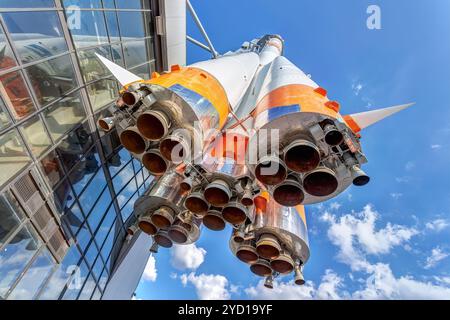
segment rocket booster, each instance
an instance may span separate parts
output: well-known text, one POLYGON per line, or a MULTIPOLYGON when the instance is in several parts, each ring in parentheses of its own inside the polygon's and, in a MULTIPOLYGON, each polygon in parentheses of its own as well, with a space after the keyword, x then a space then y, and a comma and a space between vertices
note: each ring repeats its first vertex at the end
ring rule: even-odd
POLYGON ((99 129, 106 131, 116 128, 122 145, 156 178, 148 190, 135 202, 133 223, 128 231, 131 236, 138 229, 154 238, 153 253, 158 246, 168 248, 175 244, 190 244, 198 240, 203 226, 213 231, 220 231, 230 224, 232 231, 229 243, 231 252, 255 274, 266 278, 266 286, 271 288, 276 277, 293 273, 295 284, 304 285, 303 269, 310 255, 304 206, 333 198, 351 185, 362 186, 371 180, 361 168, 367 161, 360 144, 360 134, 363 129, 411 105, 410 104, 350 115, 341 115, 339 103, 328 98, 327 92, 283 55, 284 40, 278 35, 266 35, 243 45, 239 50, 208 61, 198 62, 186 67, 176 65, 163 74, 153 73, 151 79, 144 80, 99 55, 98 57, 124 87, 111 116, 98 121, 99 129))

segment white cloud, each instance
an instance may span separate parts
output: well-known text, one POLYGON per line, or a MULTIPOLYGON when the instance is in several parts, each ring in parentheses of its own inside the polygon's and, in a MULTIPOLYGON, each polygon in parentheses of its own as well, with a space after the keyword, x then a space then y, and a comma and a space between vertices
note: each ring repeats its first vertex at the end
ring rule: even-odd
POLYGON ((410 171, 415 168, 415 163, 412 161, 408 161, 405 165, 405 169, 406 171, 410 171))
POLYGON ((342 205, 338 202, 332 202, 330 205, 330 210, 338 210, 341 206, 342 205))
POLYGON ((198 248, 194 243, 189 245, 176 245, 172 248, 171 253, 171 263, 173 267, 179 270, 184 270, 188 269, 195 270, 203 263, 206 254, 206 250, 202 248, 198 248))
POLYGON ((377 212, 373 210, 372 206, 366 205, 362 212, 347 214, 338 218, 334 215, 327 212, 322 215, 321 219, 329 224, 328 237, 334 245, 339 247, 338 257, 339 261, 350 265, 353 270, 360 270, 368 268, 368 263, 364 256, 368 254, 376 255, 389 253, 392 248, 406 243, 410 238, 419 232, 413 228, 388 223, 383 229, 376 230, 375 224, 379 216, 377 212))
POLYGON ((395 179, 397 183, 408 183, 411 179, 411 178, 407 176, 404 176, 400 177, 396 177, 395 179))
POLYGON ((183 274, 180 277, 183 287, 190 283, 195 287, 198 298, 202 300, 226 300, 230 299, 230 293, 228 289, 228 279, 221 275, 211 275, 203 274, 197 275, 192 272, 189 275, 183 274))
POLYGON ((434 267, 441 261, 448 257, 450 255, 447 253, 443 252, 441 248, 437 247, 435 248, 433 248, 431 252, 431 256, 427 257, 426 262, 424 266, 425 269, 430 269, 434 267))
POLYGON ((442 147, 442 145, 438 144, 432 144, 430 147, 431 149, 436 150, 443 148, 442 147))
POLYGON ((143 279, 147 281, 155 282, 157 278, 157 276, 156 261, 152 254, 148 260, 145 268, 143 274, 143 279))
POLYGON ((450 226, 450 222, 444 219, 439 218, 425 224, 426 228, 433 231, 439 232, 445 229, 450 226))
POLYGON ((250 299, 261 299, 265 300, 274 299, 289 300, 322 299, 322 300, 339 299, 347 298, 349 294, 345 291, 342 291, 343 285, 343 279, 332 270, 328 269, 325 272, 317 289, 312 281, 308 281, 302 286, 298 286, 292 281, 286 282, 274 281, 274 289, 269 289, 264 287, 264 280, 259 281, 256 286, 251 286, 244 291, 250 299))
POLYGON ((358 82, 354 82, 352 85, 352 90, 355 95, 358 96, 361 91, 363 88, 364 87, 362 83, 358 82))
POLYGON ((390 195, 394 200, 398 200, 404 195, 401 193, 390 193, 390 195))

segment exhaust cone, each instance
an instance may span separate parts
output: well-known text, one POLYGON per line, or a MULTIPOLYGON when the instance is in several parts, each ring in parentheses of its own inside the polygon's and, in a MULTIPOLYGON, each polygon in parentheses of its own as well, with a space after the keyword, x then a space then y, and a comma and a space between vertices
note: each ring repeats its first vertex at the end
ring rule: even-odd
POLYGON ((182 137, 176 136, 169 136, 169 137, 161 141, 160 146, 160 151, 163 157, 168 160, 177 164, 181 163, 188 155, 188 151, 189 149, 185 141, 182 137))
POLYGON ((180 220, 177 220, 170 228, 168 232, 170 239, 174 242, 179 244, 183 244, 187 242, 189 235, 189 233, 192 227, 190 224, 185 223, 180 220))
POLYGON ((193 179, 190 177, 186 178, 180 183, 180 190, 184 193, 191 191, 193 186, 193 179))
POLYGON ((223 206, 227 204, 230 200, 232 194, 230 189, 228 185, 225 181, 221 180, 216 180, 212 182, 205 188, 204 195, 206 199, 211 205, 216 206, 223 206))
POLYGON ((272 270, 270 266, 269 262, 268 262, 264 260, 259 260, 250 266, 250 270, 255 274, 262 277, 267 277, 272 275, 272 270))
POLYGON ((276 237, 270 234, 263 234, 260 238, 256 245, 257 252, 260 257, 267 259, 275 259, 280 255, 281 247, 276 237))
POLYGON ((249 244, 247 243, 242 243, 237 249, 236 254, 237 258, 245 263, 251 264, 252 263, 256 263, 254 262, 258 261, 258 256, 255 248, 249 244))
POLYGON ((285 162, 288 168, 296 172, 303 173, 308 172, 314 169, 319 165, 320 161, 320 154, 319 150, 316 145, 308 141, 304 140, 296 141, 287 147, 285 153, 285 162))
POLYGON ((233 232, 232 238, 234 242, 238 243, 242 243, 244 240, 244 232, 240 230, 234 229, 233 232))
POLYGON ((255 169, 255 174, 257 179, 261 182, 267 185, 274 185, 278 184, 282 182, 286 179, 287 174, 287 170, 285 165, 282 160, 275 156, 264 156, 259 160, 257 165, 255 169))
POLYGON ((279 257, 271 261, 270 264, 273 270, 281 274, 287 274, 293 271, 294 269, 294 262, 293 260, 288 254, 282 253, 279 257))
POLYGON ((165 248, 169 248, 173 246, 173 242, 172 241, 167 234, 167 232, 163 231, 159 231, 154 237, 154 241, 160 246, 165 248))
POLYGON ((149 235, 153 235, 156 234, 158 229, 157 228, 151 221, 151 219, 149 215, 146 215, 141 217, 138 223, 138 227, 145 233, 149 235))
POLYGON ((244 192, 244 194, 241 199, 241 202, 243 205, 248 207, 253 205, 253 200, 252 193, 248 190, 244 192))
POLYGON ((304 285, 305 283, 304 277, 302 271, 301 272, 300 267, 296 266, 295 269, 295 276, 294 281, 296 285, 304 285))
POLYGON ((108 118, 103 118, 98 120, 98 124, 101 129, 106 132, 110 131, 114 126, 114 118, 110 117, 106 117, 108 118))
POLYGON ((247 218, 247 208, 243 205, 242 204, 235 201, 229 204, 223 209, 222 214, 223 218, 229 223, 235 225, 239 225, 245 222, 247 218))
POLYGON ((220 211, 220 209, 215 208, 210 210, 209 210, 207 214, 203 217, 203 224, 209 229, 215 231, 220 231, 224 229, 225 227, 225 222, 222 217, 222 215, 220 211))
POLYGON ((353 166, 351 170, 352 175, 353 183, 355 186, 361 186, 365 185, 370 181, 370 177, 366 175, 364 171, 357 166, 353 166))
POLYGON ((326 124, 324 128, 325 137, 325 141, 328 145, 333 146, 339 145, 343 142, 344 138, 342 133, 339 131, 337 129, 334 125, 330 124, 326 124))
POLYGON ((130 127, 122 132, 120 136, 120 140, 122 145, 129 151, 136 154, 141 154, 145 151, 146 147, 146 143, 144 139, 139 133, 137 128, 135 127, 130 127))
POLYGON ((186 198, 185 203, 185 207, 190 211, 196 214, 206 214, 208 210, 209 206, 207 202, 202 193, 197 191, 192 193, 186 198))
POLYGON ((163 175, 166 171, 168 166, 166 161, 160 154, 157 150, 152 150, 149 152, 144 154, 142 158, 142 162, 145 168, 153 175, 158 176, 163 175))
POLYGON ((175 213, 174 212, 171 208, 163 206, 154 212, 151 218, 152 223, 156 226, 156 227, 165 229, 169 227, 173 222, 175 213))
POLYGON ((303 181, 303 185, 306 192, 311 195, 319 197, 327 196, 335 192, 338 186, 338 181, 334 173, 331 169, 325 167, 321 167, 311 172, 306 175, 303 181))
POLYGON ((304 193, 299 182, 298 182, 293 179, 288 179, 279 185, 274 188, 273 195, 275 201, 284 206, 290 207, 298 205, 302 203, 304 199, 304 193))
POLYGON ((152 141, 158 141, 168 134, 169 121, 164 113, 160 111, 148 111, 140 115, 137 120, 137 127, 142 135, 146 138, 152 141))

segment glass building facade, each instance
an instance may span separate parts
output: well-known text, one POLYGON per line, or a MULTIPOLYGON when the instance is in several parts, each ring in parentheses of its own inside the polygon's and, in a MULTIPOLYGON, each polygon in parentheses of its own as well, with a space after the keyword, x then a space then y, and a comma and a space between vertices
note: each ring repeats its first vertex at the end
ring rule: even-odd
POLYGON ((100 299, 113 269, 118 254, 126 235, 126 228, 132 215, 134 202, 152 182, 146 170, 121 147, 115 130, 106 134, 96 129, 96 120, 109 114, 119 91, 119 85, 93 54, 98 53, 146 79, 155 70, 154 17, 151 0, 0 0, 0 274, 0 299, 100 299))

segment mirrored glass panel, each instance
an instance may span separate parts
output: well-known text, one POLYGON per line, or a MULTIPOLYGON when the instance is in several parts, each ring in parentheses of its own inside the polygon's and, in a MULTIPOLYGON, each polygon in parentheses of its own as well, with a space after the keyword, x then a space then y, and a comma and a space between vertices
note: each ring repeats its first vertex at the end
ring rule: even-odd
POLYGON ((47 8, 54 7, 54 5, 53 0, 22 0, 18 1, 16 0, 0 0, 0 7, 5 8, 47 8))
POLYGON ((106 79, 105 80, 101 80, 87 86, 87 90, 93 111, 94 112, 100 109, 109 105, 117 99, 119 92, 116 80, 106 79))
POLYGON ((89 270, 85 262, 84 261, 80 261, 79 265, 76 269, 72 267, 71 269, 76 270, 76 272, 72 274, 68 284, 67 283, 65 291, 62 297, 63 300, 75 300, 79 294, 86 279, 89 272, 89 270))
MULTIPOLYGON (((27 63, 35 61, 62 53, 68 50, 63 34, 60 21, 56 11, 42 11, 37 14, 34 12, 7 12, 2 14, 7 29, 11 35, 11 37, 23 63, 27 63)), ((16 1, 17 4, 22 1, 16 1)))
POLYGON ((52 138, 56 141, 63 137, 65 133, 69 131, 83 120, 84 120, 86 116, 83 105, 81 101, 79 93, 74 94, 66 97, 52 105, 44 111, 45 120, 49 129, 52 138))
POLYGON ((102 11, 70 10, 66 7, 66 13, 68 16, 68 26, 76 47, 79 48, 87 47, 104 44, 108 42, 108 37, 104 17, 102 11))
POLYGON ((116 0, 116 4, 118 9, 141 9, 142 7, 142 1, 144 0, 116 0))
POLYGON ((148 61, 149 57, 149 53, 148 53, 146 44, 146 40, 141 40, 125 42, 123 44, 125 60, 126 64, 129 69, 138 65, 140 65, 147 61, 148 61))
POLYGON ((28 153, 25 148, 22 140, 15 129, 0 136, 0 186, 17 173, 19 172, 30 163, 31 159, 28 153))
POLYGON ((57 155, 55 151, 52 151, 47 155, 40 161, 40 165, 46 179, 50 187, 53 189, 56 185, 65 175, 65 174, 59 161, 57 155))
POLYGON ((91 230, 96 230, 98 227, 101 220, 105 214, 105 213, 109 207, 112 201, 111 195, 108 188, 106 188, 95 205, 93 209, 89 215, 87 220, 91 230))
POLYGON ((0 92, 3 98, 5 103, 9 106, 13 116, 16 120, 20 120, 33 113, 36 109, 33 103, 25 83, 22 75, 20 71, 16 71, 0 76, 0 92))
POLYGON ((110 60, 112 59, 111 57, 110 46, 104 46, 93 49, 87 50, 82 50, 78 52, 79 59, 83 77, 86 83, 91 82, 112 74, 108 70, 96 56, 98 54, 110 60))
POLYGON ((60 143, 56 149, 65 168, 67 172, 70 172, 78 162, 82 159, 84 154, 92 147, 93 143, 93 139, 87 122, 85 123, 69 133, 60 143))
MULTIPOLYGON (((3 28, 0 27, 0 70, 4 70, 17 65, 14 55, 9 44, 3 31, 3 28)), ((1 2, 0 5, 1 7, 1 2)))
POLYGON ((89 300, 94 291, 96 287, 96 282, 92 274, 91 274, 87 280, 78 298, 78 300, 89 300))
POLYGON ((29 300, 34 299, 39 291, 42 287, 45 281, 50 275, 54 267, 54 263, 47 249, 44 247, 28 269, 26 271, 24 275, 8 297, 9 300, 29 300))
POLYGON ((79 198, 80 200, 80 204, 84 212, 89 212, 100 195, 106 185, 106 179, 102 169, 100 169, 90 182, 86 189, 83 192, 79 198))
POLYGON ((37 157, 39 156, 47 150, 51 144, 51 141, 44 127, 43 122, 39 116, 35 116, 27 121, 21 126, 24 137, 33 154, 37 157))
POLYGON ((0 252, 0 297, 5 298, 7 291, 24 269, 25 267, 37 251, 40 245, 40 241, 29 223, 28 222, 0 252))
POLYGON ((119 24, 122 41, 126 41, 145 37, 144 17, 144 13, 137 11, 118 11, 119 24))
POLYGON ((103 244, 112 226, 115 221, 116 217, 116 212, 113 206, 111 206, 106 215, 95 235, 95 239, 100 248, 103 244))
POLYGON ((10 126, 11 122, 10 118, 7 111, 6 107, 2 99, 0 97, 0 131, 10 126))
POLYGON ((68 8, 70 6, 75 6, 81 8, 90 8, 92 9, 97 8, 101 8, 101 0, 63 0, 63 4, 65 8, 68 8))
POLYGON ((16 231, 24 217, 24 213, 16 201, 12 201, 13 197, 8 193, 0 195, 0 248, 15 230, 16 231))
POLYGON ((121 66, 124 66, 124 62, 122 50, 122 45, 120 44, 114 44, 116 45, 111 45, 111 49, 112 53, 113 61, 117 64, 121 66))
POLYGON ((73 66, 71 60, 70 55, 65 55, 25 68, 32 83, 34 93, 41 106, 45 106, 54 100, 62 96, 77 86, 73 66))
POLYGON ((120 41, 120 36, 119 31, 118 20, 117 15, 115 11, 105 11, 105 14, 107 25, 109 36, 109 41, 112 42, 116 42, 120 41))

